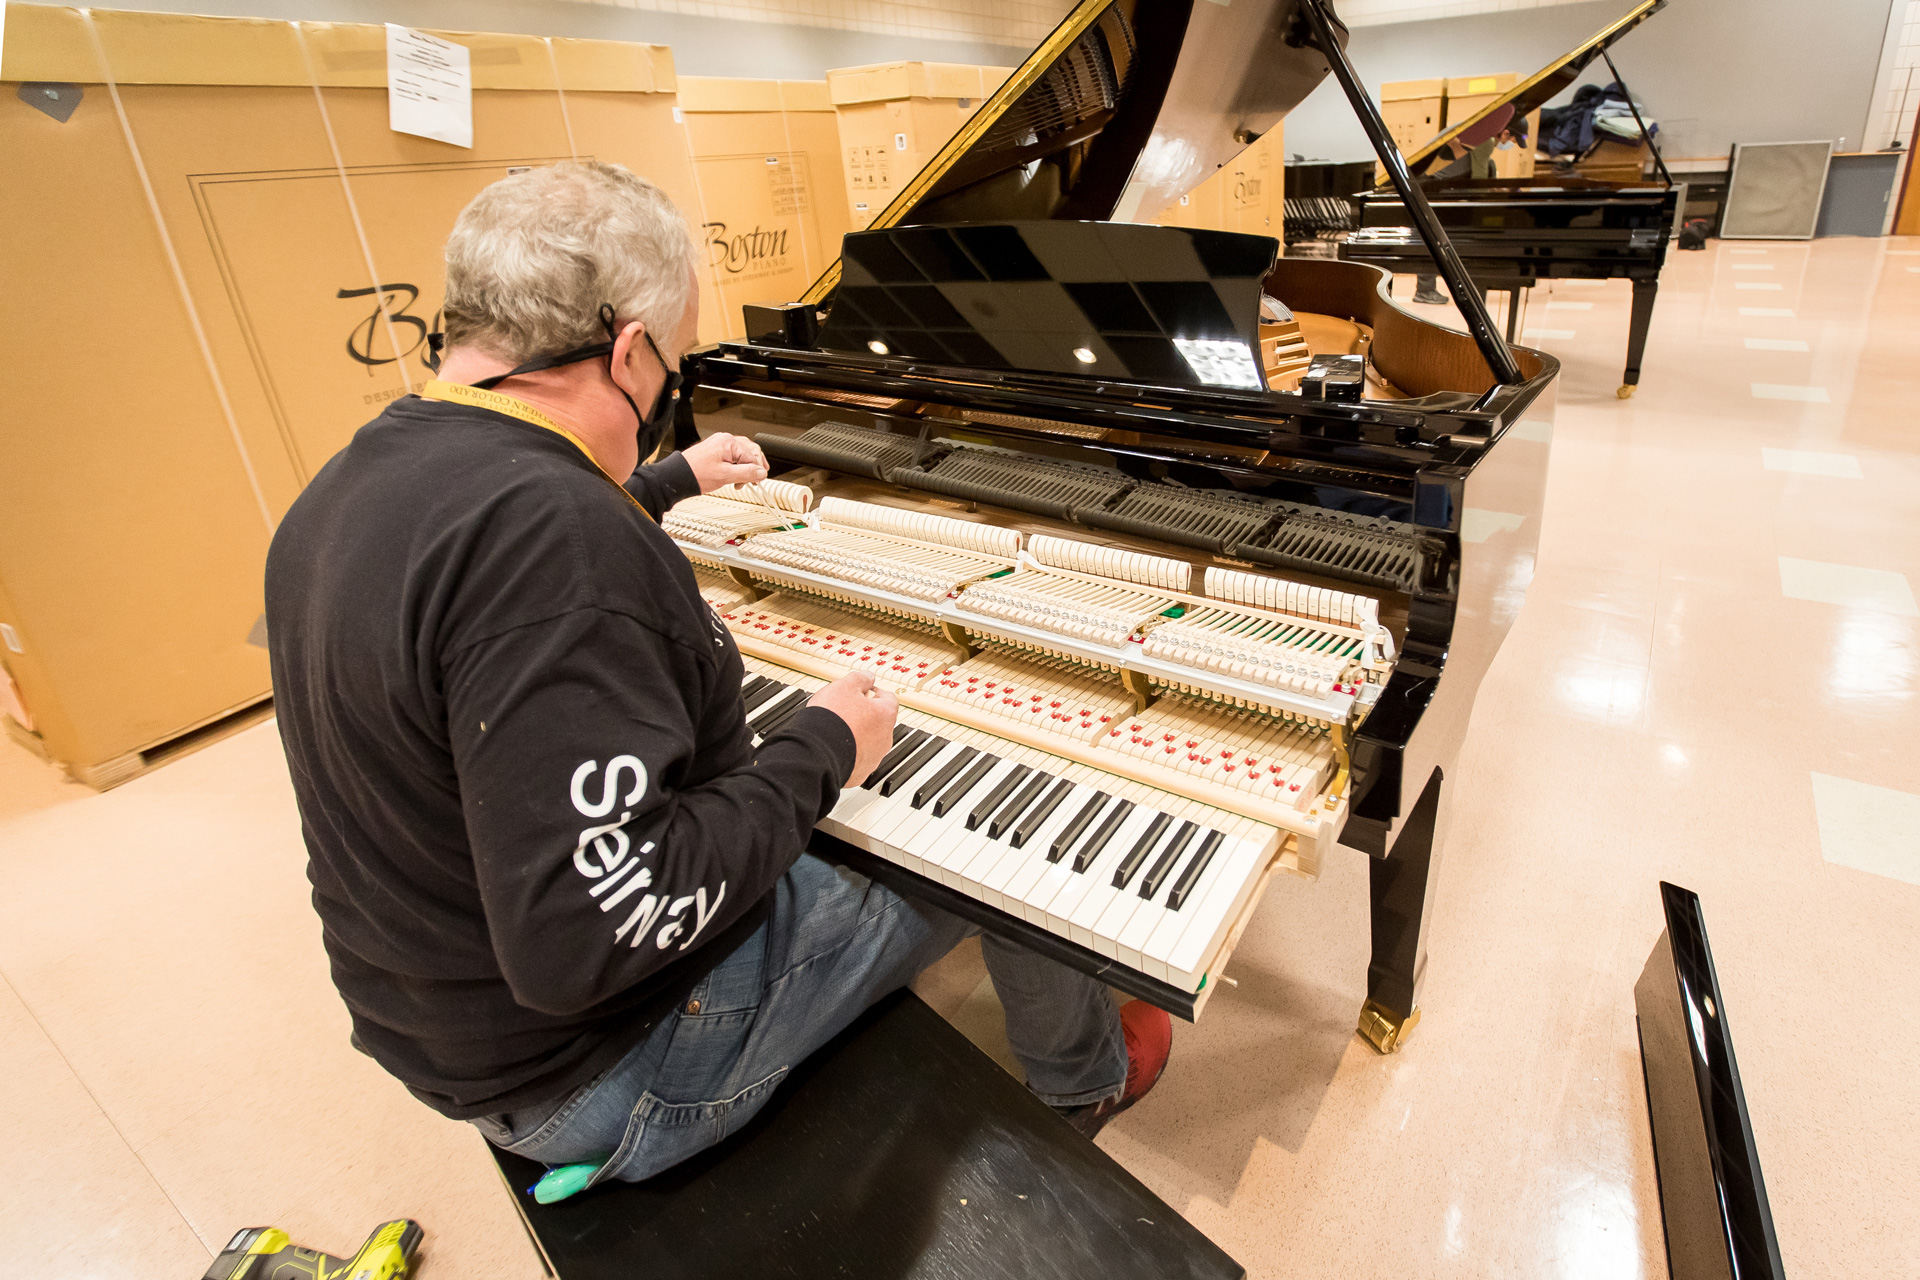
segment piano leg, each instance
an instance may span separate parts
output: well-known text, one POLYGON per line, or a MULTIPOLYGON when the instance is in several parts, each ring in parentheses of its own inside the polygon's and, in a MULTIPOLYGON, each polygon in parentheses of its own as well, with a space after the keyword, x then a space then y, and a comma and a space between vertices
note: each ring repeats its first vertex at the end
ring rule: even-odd
POLYGON ((1360 1015, 1358 1029, 1382 1054, 1395 1052, 1419 1021, 1418 995, 1427 958, 1423 928, 1430 891, 1430 877, 1441 796, 1442 773, 1436 768, 1387 857, 1370 861, 1372 959, 1368 971, 1368 996, 1360 1015))
POLYGON ((1650 325, 1650 320, 1658 285, 1657 278, 1634 278, 1627 359, 1622 386, 1617 391, 1618 398, 1625 399, 1631 396, 1640 378, 1641 364, 1650 325))

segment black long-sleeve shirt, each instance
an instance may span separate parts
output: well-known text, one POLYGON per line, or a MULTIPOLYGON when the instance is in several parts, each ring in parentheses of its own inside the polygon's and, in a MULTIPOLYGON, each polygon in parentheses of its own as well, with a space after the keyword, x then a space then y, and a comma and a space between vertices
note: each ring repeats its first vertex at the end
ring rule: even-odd
MULTIPOLYGON (((765 895, 791 865, 854 764, 853 735, 834 713, 809 707, 755 752, 743 719, 740 655, 670 539, 565 438, 491 410, 407 397, 360 430, 293 504, 274 538, 267 562, 267 619, 276 706, 310 856, 309 874, 336 985, 352 1013, 355 1041, 423 1100, 455 1119, 497 1112, 560 1096, 616 1061, 763 918, 765 895)), ((697 490, 690 467, 677 455, 637 473, 627 487, 653 517, 697 490)))

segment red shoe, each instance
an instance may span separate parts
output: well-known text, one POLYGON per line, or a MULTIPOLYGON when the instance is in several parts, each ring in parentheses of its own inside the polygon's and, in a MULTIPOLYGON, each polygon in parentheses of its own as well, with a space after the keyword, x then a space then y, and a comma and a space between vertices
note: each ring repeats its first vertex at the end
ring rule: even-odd
POLYGON ((1085 1136, 1091 1139, 1113 1118, 1128 1109, 1151 1091, 1164 1071, 1171 1053, 1171 1019, 1167 1012, 1139 1000, 1133 1000, 1122 1006, 1120 1013, 1128 1058, 1128 1065, 1124 1089, 1120 1097, 1061 1111, 1062 1117, 1085 1136))

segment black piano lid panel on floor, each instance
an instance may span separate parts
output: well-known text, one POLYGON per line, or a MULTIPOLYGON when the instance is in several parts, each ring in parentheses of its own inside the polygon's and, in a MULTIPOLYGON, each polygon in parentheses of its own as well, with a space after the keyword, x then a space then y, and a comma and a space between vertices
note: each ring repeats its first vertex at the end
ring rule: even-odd
POLYGON ((1634 988, 1640 1044, 1658 1177, 1669 1269, 1674 1280, 1780 1280, 1784 1272, 1727 1021, 1727 1012, 1708 943, 1699 897, 1687 890, 1663 881, 1660 886, 1666 926, 1634 988))
POLYGON ((789 1074, 756 1118, 725 1141, 643 1184, 607 1183, 553 1205, 538 1205, 528 1193, 544 1166, 495 1149, 494 1157, 529 1230, 560 1280, 860 1277, 864 1280, 1026 1280, 1030 1277, 1084 1277, 1088 1280, 1235 1280, 1245 1270, 910 993, 886 998, 789 1074))

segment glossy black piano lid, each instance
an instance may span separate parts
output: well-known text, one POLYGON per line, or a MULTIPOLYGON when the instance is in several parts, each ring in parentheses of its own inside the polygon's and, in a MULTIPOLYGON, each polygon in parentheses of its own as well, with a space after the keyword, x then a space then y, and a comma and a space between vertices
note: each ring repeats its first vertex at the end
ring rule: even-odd
POLYGON ((1780 1280, 1784 1271, 1727 1021, 1727 1012, 1707 938, 1699 897, 1690 891, 1663 881, 1660 885, 1666 926, 1634 990, 1670 1273, 1677 1280, 1780 1280))
POLYGON ((1278 246, 1273 237, 1141 224, 1045 220, 890 228, 851 233, 844 240, 841 284, 817 343, 822 350, 975 369, 1012 370, 1166 386, 1265 389, 1257 352, 1261 283, 1276 261, 1278 246))

